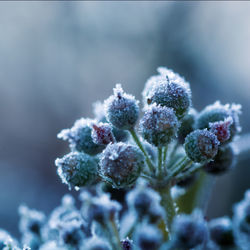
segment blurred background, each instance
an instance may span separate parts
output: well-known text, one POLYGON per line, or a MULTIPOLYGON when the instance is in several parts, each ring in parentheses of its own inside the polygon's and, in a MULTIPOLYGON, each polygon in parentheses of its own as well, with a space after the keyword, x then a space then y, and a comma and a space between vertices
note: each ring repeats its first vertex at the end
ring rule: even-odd
MULTIPOLYGON (((54 165, 54 160, 69 151, 67 144, 57 139, 56 135, 61 129, 71 127, 76 119, 83 117, 92 117, 92 103, 97 100, 105 100, 112 92, 112 88, 116 82, 122 83, 125 90, 140 99, 144 84, 148 77, 155 74, 157 66, 166 66, 181 74, 190 82, 193 93, 193 105, 199 110, 219 99, 224 103, 229 102, 241 103, 243 107, 243 114, 240 118, 244 133, 249 133, 250 87, 250 2, 242 2, 116 2, 16 2, 0 2, 0 158, 0 227, 9 230, 13 235, 18 236, 18 205, 23 202, 29 206, 49 213, 60 201, 61 196, 69 191, 65 185, 61 184, 54 165)), ((231 204, 241 199, 245 190, 250 187, 249 178, 250 174, 249 157, 241 158, 238 167, 225 176, 218 178, 209 207, 209 217, 216 217, 226 214, 231 215, 231 204)))

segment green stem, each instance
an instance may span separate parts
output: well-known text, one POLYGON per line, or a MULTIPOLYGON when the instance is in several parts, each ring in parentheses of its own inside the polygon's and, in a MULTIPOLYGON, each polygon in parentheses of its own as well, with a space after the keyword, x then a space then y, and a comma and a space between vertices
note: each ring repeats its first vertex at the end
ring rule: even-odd
POLYGON ((148 155, 139 139, 134 129, 133 129, 129 130, 129 131, 135 142, 140 149, 144 155, 148 166, 151 172, 154 173, 155 173, 155 168, 148 155))
POLYGON ((193 163, 192 160, 191 160, 186 156, 184 156, 184 157, 173 166, 172 166, 170 170, 171 170, 170 178, 171 177, 176 176, 178 174, 193 163))
POLYGON ((193 185, 189 188, 185 194, 179 197, 177 201, 178 207, 180 212, 185 213, 191 213, 193 210, 197 205, 197 201, 200 193, 200 189, 202 189, 204 183, 206 178, 206 174, 202 171, 201 170, 197 179, 193 185))
POLYGON ((179 143, 176 141, 174 146, 173 147, 169 157, 171 160, 173 158, 175 154, 178 147, 179 147, 179 143))
POLYGON ((159 147, 158 150, 158 171, 160 177, 162 174, 162 147, 159 147))
POLYGON ((168 148, 168 145, 164 147, 163 156, 163 166, 165 169, 167 157, 168 148))
POLYGON ((161 197, 161 204, 164 208, 166 212, 166 218, 165 218, 168 232, 168 236, 170 239, 171 235, 171 229, 173 218, 175 217, 176 213, 176 207, 175 203, 172 198, 171 194, 171 190, 170 186, 168 186, 164 188, 158 190, 161 197))
POLYGON ((118 229, 116 224, 114 220, 115 219, 111 219, 110 221, 110 225, 112 230, 110 231, 112 231, 111 234, 114 247, 114 250, 122 250, 120 238, 118 229))

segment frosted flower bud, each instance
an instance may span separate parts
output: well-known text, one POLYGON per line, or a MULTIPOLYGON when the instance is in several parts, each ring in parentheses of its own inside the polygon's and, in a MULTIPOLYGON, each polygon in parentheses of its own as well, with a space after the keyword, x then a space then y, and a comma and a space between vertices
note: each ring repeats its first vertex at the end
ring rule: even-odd
MULTIPOLYGON (((104 104, 98 101, 99 102, 95 102, 93 106, 94 110, 94 113, 95 117, 99 123, 100 122, 106 123, 108 122, 105 116, 104 109, 104 104)), ((117 142, 121 141, 126 142, 129 136, 129 135, 128 131, 120 129, 119 129, 115 127, 110 124, 112 127, 112 131, 115 138, 117 142)))
POLYGON ((232 121, 232 123, 230 126, 230 138, 226 141, 228 142, 232 141, 233 137, 242 130, 239 124, 239 116, 241 113, 241 106, 239 105, 234 104, 230 105, 229 104, 223 105, 218 101, 213 104, 206 107, 199 114, 196 121, 195 127, 198 129, 210 128, 210 123, 213 123, 223 121, 231 117, 232 121))
POLYGON ((82 118, 75 122, 73 127, 70 129, 65 129, 60 132, 57 137, 60 139, 64 140, 69 141, 70 147, 72 150, 76 150, 80 152, 84 152, 90 155, 95 155, 101 152, 104 148, 104 147, 105 146, 94 143, 91 135, 92 131, 92 126, 94 122, 96 121, 88 119, 82 118))
POLYGON ((149 106, 140 121, 140 131, 144 139, 155 146, 160 147, 164 146, 170 142, 176 135, 178 129, 179 123, 175 114, 175 113, 172 108, 158 106, 155 104, 149 106))
POLYGON ((98 175, 97 170, 98 164, 96 159, 84 153, 78 152, 72 152, 62 157, 64 158, 60 158, 56 159, 55 164, 57 167, 57 172, 61 179, 63 183, 67 184, 69 187, 74 186, 72 187, 77 187, 88 186, 94 183, 97 179, 98 175))
POLYGON ((127 187, 133 185, 139 176, 142 168, 144 165, 144 157, 140 150, 135 146, 123 143, 124 142, 118 142, 120 143, 109 144, 103 152, 101 156, 100 163, 100 169, 99 171, 101 176, 106 182, 110 183, 113 187, 118 188, 122 188, 127 187))
POLYGON ((139 227, 138 227, 135 233, 135 244, 142 250, 158 250, 162 243, 162 234, 160 230, 155 226, 151 225, 144 224, 139 227))
POLYGON ((173 222, 172 229, 174 245, 175 245, 176 249, 180 248, 183 249, 189 249, 194 248, 200 245, 206 241, 208 237, 208 232, 206 222, 205 222, 201 213, 199 210, 195 210, 191 215, 181 214, 180 215, 175 217, 173 222))
POLYGON ((181 124, 178 130, 178 141, 180 144, 184 144, 186 136, 191 133, 194 129, 195 120, 197 116, 197 111, 195 109, 191 108, 188 113, 188 114, 185 115, 180 122, 181 124))
POLYGON ((209 127, 210 127, 209 131, 213 133, 217 136, 217 139, 221 142, 219 143, 223 143, 229 140, 230 136, 230 128, 233 123, 233 120, 231 116, 229 117, 227 117, 224 121, 220 121, 212 123, 209 123, 209 127))
POLYGON ((219 246, 223 248, 224 247, 233 247, 235 243, 234 241, 233 228, 230 218, 226 217, 224 217, 220 218, 214 219, 209 222, 209 226, 210 238, 219 246))
POLYGON ((114 89, 114 94, 108 98, 105 102, 105 111, 107 120, 114 126, 119 129, 123 129, 127 130, 132 129, 135 125, 137 121, 139 114, 139 106, 138 104, 139 102, 135 100, 134 96, 124 93, 124 92, 120 84, 117 84, 115 88, 114 89))
POLYGON ((9 238, 11 238, 10 234, 6 231, 0 228, 0 249, 2 250, 5 246, 5 241, 9 238))
POLYGON ((21 233, 29 232, 35 234, 40 235, 41 231, 41 228, 44 226, 46 218, 44 213, 41 212, 33 209, 29 209, 27 206, 23 205, 21 205, 18 210, 19 211, 20 219, 19 228, 21 233))
POLYGON ((136 188, 133 189, 127 194, 126 198, 128 206, 136 212, 139 217, 142 217, 148 215, 151 207, 155 206, 155 204, 159 204, 161 199, 158 193, 154 191, 154 190, 150 188, 145 186, 145 184, 138 184, 136 188))
POLYGON ((100 197, 94 197, 90 199, 88 208, 87 209, 87 217, 86 219, 90 221, 88 222, 96 221, 102 224, 104 224, 108 222, 106 221, 112 220, 118 213, 121 209, 121 206, 117 201, 111 200, 109 195, 105 194, 101 194, 100 197))
POLYGON ((115 141, 114 134, 113 136, 112 130, 112 126, 107 123, 100 123, 96 124, 93 124, 92 126, 93 128, 91 136, 92 135, 93 142, 99 145, 106 145, 110 143, 114 143, 115 141))
POLYGON ((170 81, 175 81, 182 82, 185 86, 186 88, 190 88, 189 83, 186 82, 184 78, 179 75, 179 74, 172 71, 172 70, 165 67, 158 67, 156 71, 160 74, 152 76, 146 81, 144 89, 142 93, 144 104, 146 107, 147 105, 147 100, 151 90, 153 89, 154 85, 155 85, 162 81, 167 79, 170 81))
POLYGON ((214 134, 205 129, 203 130, 196 130, 191 133, 186 137, 184 147, 185 147, 185 151, 187 155, 192 161, 197 162, 205 162, 210 160, 214 158, 218 151, 218 147, 220 143, 217 138, 214 134))
POLYGON ((226 172, 231 169, 234 165, 235 161, 235 154, 233 149, 232 146, 228 145, 227 145, 223 147, 219 147, 218 152, 212 161, 209 162, 204 165, 203 168, 207 173, 216 175, 218 174, 222 174, 226 172))
POLYGON ((147 99, 148 104, 155 103, 158 105, 169 107, 174 109, 175 112, 177 117, 180 118, 184 116, 187 112, 191 105, 191 90, 183 82, 174 80, 173 81, 169 81, 169 79, 165 79, 160 81, 155 84, 149 93, 147 99))

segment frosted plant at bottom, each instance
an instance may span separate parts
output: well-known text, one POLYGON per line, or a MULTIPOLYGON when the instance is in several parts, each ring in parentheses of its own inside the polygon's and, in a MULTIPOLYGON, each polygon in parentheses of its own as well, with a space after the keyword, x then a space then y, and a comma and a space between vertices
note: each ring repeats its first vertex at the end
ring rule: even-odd
POLYGON ((150 77, 143 91, 143 105, 140 116, 139 101, 132 95, 125 93, 121 85, 117 84, 111 96, 103 102, 97 102, 94 106, 94 118, 81 118, 75 122, 72 128, 62 130, 57 137, 68 142, 70 151, 55 161, 58 174, 64 184, 79 191, 80 208, 76 206, 74 198, 69 194, 64 196, 61 204, 47 216, 42 212, 31 209, 24 205, 20 206, 20 230, 22 234, 20 242, 12 238, 8 232, 0 229, 0 250, 14 249, 97 250, 121 250, 214 249, 250 249, 250 190, 246 194, 244 200, 235 205, 233 219, 226 216, 210 220, 206 216, 206 205, 204 200, 208 200, 210 191, 212 185, 205 185, 208 181, 231 170, 236 164, 236 156, 234 144, 240 133, 239 116, 241 112, 241 106, 237 104, 222 104, 218 101, 199 112, 192 107, 190 84, 181 76, 166 68, 160 67, 157 75, 150 77))

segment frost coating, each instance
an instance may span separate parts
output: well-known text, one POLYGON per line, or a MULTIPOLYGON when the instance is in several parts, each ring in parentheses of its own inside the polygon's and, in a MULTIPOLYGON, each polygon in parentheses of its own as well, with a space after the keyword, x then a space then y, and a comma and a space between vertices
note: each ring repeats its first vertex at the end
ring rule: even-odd
POLYGON ((229 140, 231 134, 230 133, 230 128, 233 123, 233 120, 231 116, 229 117, 227 117, 224 121, 220 121, 212 123, 209 123, 210 131, 211 132, 215 134, 220 142, 221 143, 223 143, 229 140))
POLYGON ((201 111, 197 118, 195 126, 197 129, 201 129, 208 128, 209 130, 209 124, 211 123, 223 121, 231 117, 232 121, 233 121, 230 127, 230 133, 231 135, 227 142, 231 142, 236 134, 240 132, 241 128, 239 124, 239 116, 241 113, 241 105, 237 104, 233 104, 229 105, 230 104, 223 105, 218 101, 217 100, 214 104, 210 105, 209 105, 204 109, 201 111))
POLYGON ((200 245, 206 241, 208 237, 208 231, 206 223, 204 219, 200 210, 196 210, 190 215, 182 214, 176 217, 173 222, 173 227, 174 237, 173 242, 174 240, 174 245, 178 250, 178 248, 185 249, 190 249, 196 247, 200 245))
POLYGON ((69 141, 70 147, 72 150, 76 150, 80 152, 84 152, 91 155, 95 155, 99 153, 104 149, 104 145, 98 145, 93 142, 91 134, 92 130, 92 124, 96 122, 95 121, 90 119, 81 118, 75 122, 73 127, 70 129, 65 129, 60 132, 57 137, 62 140, 69 141))
MULTIPOLYGON (((191 105, 191 91, 188 83, 185 82, 184 79, 172 73, 173 74, 166 75, 165 77, 159 76, 152 77, 146 84, 146 86, 143 92, 143 95, 146 100, 147 104, 155 103, 159 105, 170 107, 174 109, 176 113, 177 117, 181 118, 188 110, 191 105)), ((168 70, 166 70, 165 72, 166 74, 168 70)))
POLYGON ((152 76, 146 81, 144 89, 142 93, 144 104, 146 107, 147 105, 147 99, 150 92, 154 86, 155 85, 162 81, 167 79, 170 81, 177 81, 182 83, 184 87, 189 88, 190 88, 189 83, 185 81, 185 79, 179 75, 179 74, 172 71, 172 70, 165 67, 158 67, 156 71, 160 74, 152 76))
POLYGON ((119 129, 123 129, 127 130, 132 129, 135 125, 137 121, 139 114, 139 105, 138 107, 139 102, 135 100, 134 96, 124 93, 124 92, 120 84, 117 84, 115 88, 114 89, 114 94, 108 98, 105 102, 105 111, 107 120, 114 126, 119 129))
POLYGON ((92 136, 93 142, 99 145, 106 145, 112 142, 112 143, 115 142, 115 139, 113 134, 111 125, 107 124, 109 123, 103 123, 101 122, 97 124, 93 124, 93 128, 91 136, 92 136))
MULTIPOLYGON (((108 122, 105 116, 105 111, 104 113, 105 108, 103 107, 105 107, 104 103, 102 103, 99 101, 98 101, 93 104, 93 110, 95 117, 99 123, 100 122, 106 123, 108 122)), ((116 128, 117 127, 112 126, 112 124, 110 124, 112 127, 112 131, 114 135, 117 142, 122 141, 124 141, 123 142, 127 140, 129 136, 128 131, 116 128)))
POLYGON ((103 152, 101 156, 100 163, 100 174, 104 180, 112 184, 113 186, 118 188, 127 187, 133 184, 139 176, 141 170, 144 165, 144 157, 139 149, 135 146, 120 142, 113 144, 109 144, 103 152))
POLYGON ((140 131, 145 140, 146 140, 150 143, 156 146, 164 146, 172 140, 176 135, 178 129, 179 123, 175 114, 175 113, 172 108, 164 107, 154 104, 150 106, 149 106, 147 110, 145 111, 144 115, 140 121, 140 131))
POLYGON ((97 168, 98 164, 96 159, 86 154, 78 152, 72 152, 62 157, 64 158, 60 158, 56 159, 55 164, 57 167, 57 171, 63 183, 68 184, 69 187, 73 186, 74 187, 81 187, 87 185, 87 186, 93 184, 97 179, 98 174, 97 172, 97 168))
POLYGON ((205 129, 203 130, 196 130, 187 136, 185 140, 185 146, 184 144, 186 154, 192 161, 197 162, 203 162, 208 161, 214 158, 218 151, 218 147, 220 143, 217 138, 214 134, 205 129))
POLYGON ((89 250, 111 250, 111 248, 106 239, 103 239, 99 237, 95 236, 91 238, 86 241, 85 244, 84 249, 89 250))

